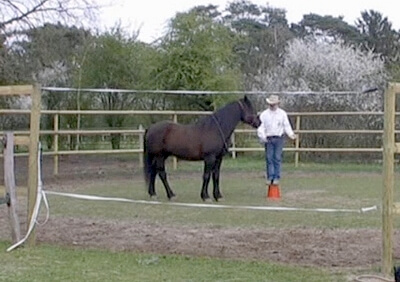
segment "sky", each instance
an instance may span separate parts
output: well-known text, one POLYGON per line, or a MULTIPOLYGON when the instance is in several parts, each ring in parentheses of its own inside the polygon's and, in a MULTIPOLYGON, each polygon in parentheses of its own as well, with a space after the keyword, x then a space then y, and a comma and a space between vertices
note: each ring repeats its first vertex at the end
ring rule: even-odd
MULTIPOLYGON (((231 0, 122 0, 101 0, 105 6, 100 11, 100 28, 103 29, 114 27, 118 22, 127 31, 135 31, 140 29, 139 40, 150 43, 164 34, 165 29, 169 19, 173 18, 179 12, 186 12, 195 6, 212 4, 219 6, 219 10, 223 10, 231 0)), ((286 14, 289 24, 299 22, 304 14, 314 13, 323 16, 327 15, 336 16, 343 16, 345 21, 352 25, 361 16, 361 12, 371 9, 380 12, 383 16, 388 17, 394 29, 400 30, 400 18, 393 0, 336 0, 332 1, 310 0, 271 0, 267 1, 255 0, 250 0, 251 3, 264 6, 268 5, 275 8, 282 8, 286 10, 286 14)))

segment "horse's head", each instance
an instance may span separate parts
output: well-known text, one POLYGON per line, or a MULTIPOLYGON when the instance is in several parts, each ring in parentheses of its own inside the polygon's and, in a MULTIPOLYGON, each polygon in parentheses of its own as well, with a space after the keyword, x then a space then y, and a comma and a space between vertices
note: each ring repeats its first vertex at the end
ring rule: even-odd
POLYGON ((246 95, 243 99, 240 99, 238 103, 239 103, 241 111, 241 121, 250 125, 255 128, 259 127, 261 123, 260 119, 251 102, 246 95))

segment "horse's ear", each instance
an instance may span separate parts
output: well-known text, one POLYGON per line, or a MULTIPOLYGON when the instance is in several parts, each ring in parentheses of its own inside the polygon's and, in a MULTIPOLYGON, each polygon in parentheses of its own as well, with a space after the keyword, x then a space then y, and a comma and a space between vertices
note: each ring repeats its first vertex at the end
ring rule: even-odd
POLYGON ((244 99, 244 103, 249 106, 252 107, 253 107, 252 104, 252 103, 249 97, 247 96, 249 95, 245 95, 243 101, 244 99))

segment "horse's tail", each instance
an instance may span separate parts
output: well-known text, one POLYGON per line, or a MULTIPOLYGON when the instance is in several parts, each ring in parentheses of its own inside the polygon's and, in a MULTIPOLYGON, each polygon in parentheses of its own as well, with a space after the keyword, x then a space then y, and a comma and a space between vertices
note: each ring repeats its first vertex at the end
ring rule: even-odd
POLYGON ((147 145, 148 140, 147 139, 147 135, 148 131, 147 129, 145 130, 143 146, 144 151, 143 156, 143 169, 146 186, 148 186, 152 169, 152 160, 153 162, 151 155, 149 155, 147 145))

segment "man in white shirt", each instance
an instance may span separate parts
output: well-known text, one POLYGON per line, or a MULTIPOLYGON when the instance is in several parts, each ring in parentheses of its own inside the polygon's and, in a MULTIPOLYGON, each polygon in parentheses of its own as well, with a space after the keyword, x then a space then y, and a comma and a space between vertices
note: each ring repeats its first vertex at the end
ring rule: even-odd
POLYGON ((267 104, 270 106, 260 114, 261 125, 258 127, 257 132, 258 136, 265 147, 266 159, 266 176, 267 184, 279 184, 281 176, 281 169, 282 157, 284 142, 284 135, 286 135, 293 140, 297 138, 290 123, 286 112, 279 107, 280 101, 278 95, 271 95, 266 100, 267 104))

